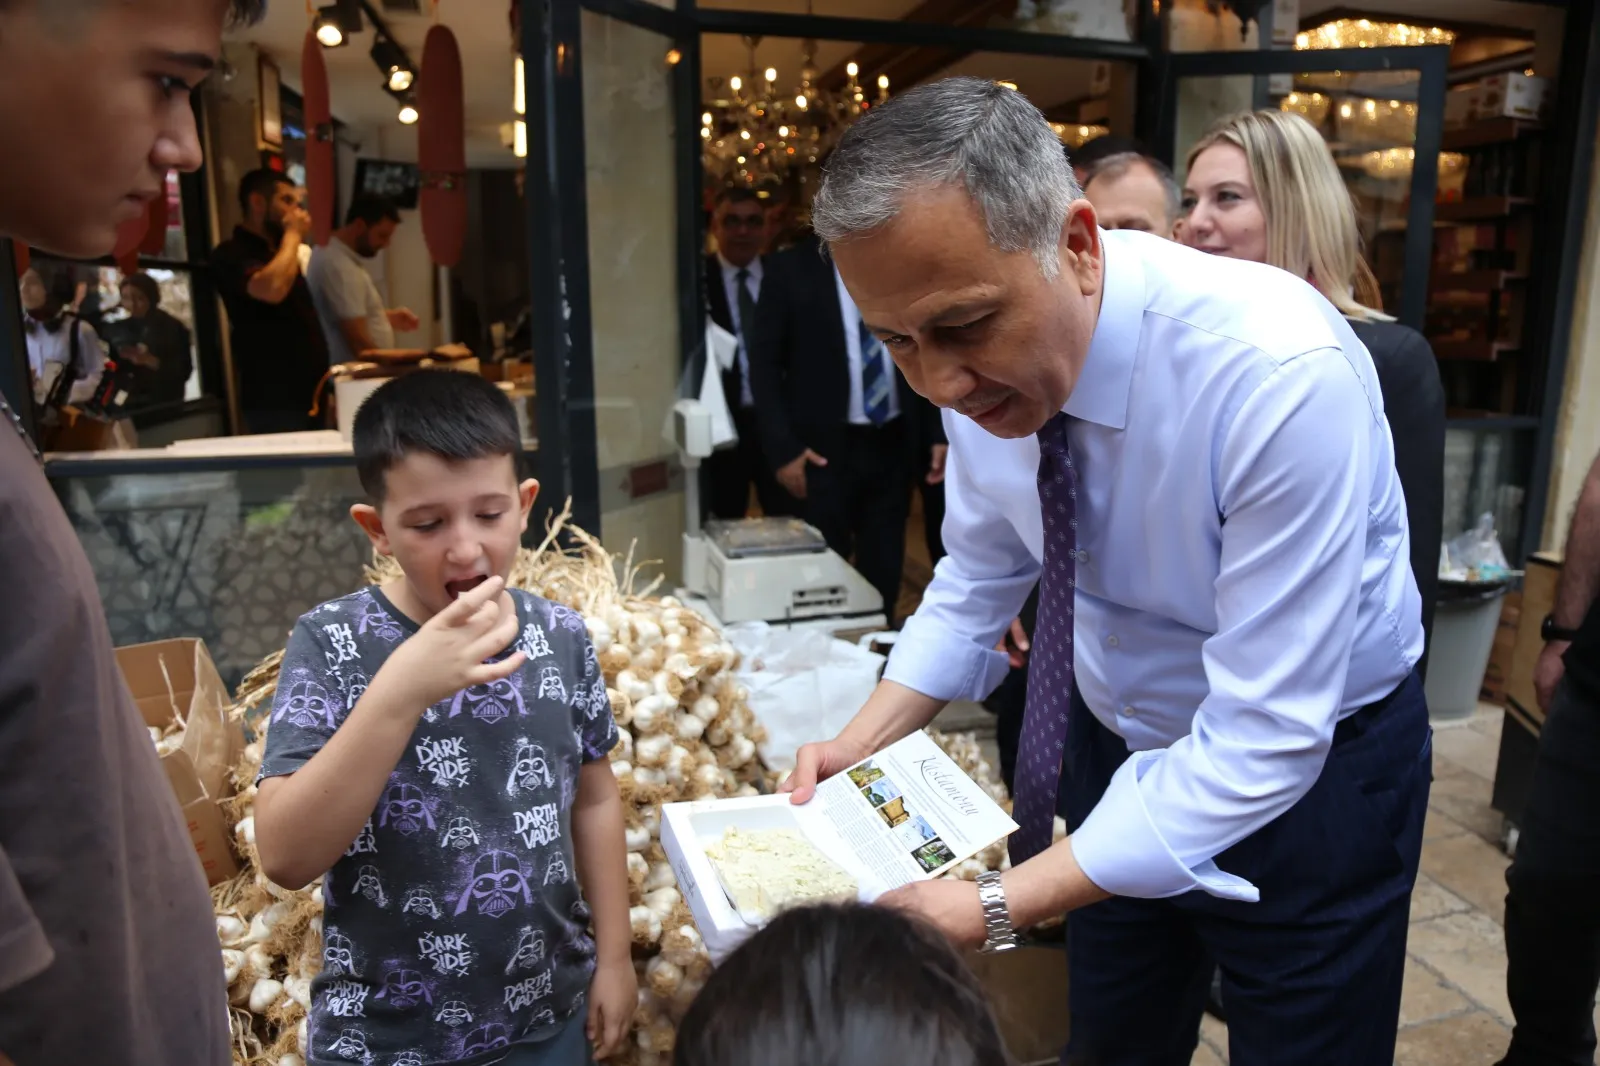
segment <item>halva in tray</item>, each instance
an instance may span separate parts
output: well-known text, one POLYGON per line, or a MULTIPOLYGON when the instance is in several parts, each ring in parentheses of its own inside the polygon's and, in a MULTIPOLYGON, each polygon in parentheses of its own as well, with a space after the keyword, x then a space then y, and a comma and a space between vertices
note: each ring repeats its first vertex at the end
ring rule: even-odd
POLYGON ((799 830, 781 829, 745 830, 729 826, 720 839, 708 844, 704 849, 725 891, 744 921, 759 925, 787 908, 807 903, 856 900, 859 890, 857 881, 820 851, 799 830))

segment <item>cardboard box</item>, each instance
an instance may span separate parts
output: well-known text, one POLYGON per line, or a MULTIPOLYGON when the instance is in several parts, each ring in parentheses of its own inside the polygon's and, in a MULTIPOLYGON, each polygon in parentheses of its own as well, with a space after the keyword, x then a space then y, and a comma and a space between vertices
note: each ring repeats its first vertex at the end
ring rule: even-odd
POLYGON ((1479 86, 1474 84, 1451 88, 1447 93, 1443 120, 1445 129, 1460 129, 1470 124, 1476 114, 1479 86))
POLYGON ((1532 120, 1538 119, 1545 105, 1547 90, 1547 78, 1509 72, 1490 76, 1481 82, 1475 95, 1474 118, 1480 120, 1504 117, 1532 120))
POLYGON ((118 664, 148 726, 164 727, 181 717, 187 725, 182 746, 161 760, 187 824, 196 854, 210 885, 231 879, 240 870, 231 848, 229 829, 218 803, 234 793, 229 771, 240 756, 243 742, 241 729, 226 718, 229 695, 201 639, 181 638, 115 649, 118 664))
POLYGON ((1063 945, 1030 945, 999 954, 966 953, 966 960, 980 981, 996 1017, 1006 1047, 1015 1063, 1056 1063, 1070 1033, 1067 956, 1063 945))
POLYGON ((1516 645, 1520 624, 1522 595, 1520 591, 1511 591, 1503 598, 1500 618, 1495 634, 1490 657, 1480 691, 1480 701, 1504 707, 1507 699, 1507 687, 1515 657, 1516 645))

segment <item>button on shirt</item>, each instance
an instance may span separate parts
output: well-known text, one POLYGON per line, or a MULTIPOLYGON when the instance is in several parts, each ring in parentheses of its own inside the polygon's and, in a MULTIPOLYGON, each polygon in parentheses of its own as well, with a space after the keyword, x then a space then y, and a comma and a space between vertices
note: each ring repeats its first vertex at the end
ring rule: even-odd
MULTIPOLYGON (((1159 899, 1198 889, 1226 898, 1255 900, 1255 886, 1218 868, 1214 858, 1294 805, 1320 775, 1337 720, 1392 692, 1422 654, 1421 602, 1409 568, 1406 517, 1372 359, 1337 311, 1303 281, 1275 268, 1207 255, 1145 234, 1104 232, 1105 281, 1100 314, 1084 366, 1067 404, 1071 450, 1079 470, 1075 661, 1077 684, 1092 714, 1137 753, 1118 770, 1101 801, 1072 839, 1076 859, 1091 881, 1112 894, 1159 899)), ((1002 440, 948 410, 946 557, 889 661, 884 677, 939 699, 983 699, 1008 671, 1006 655, 991 650, 1036 581, 1043 553, 1036 438, 1002 440)))
POLYGON ((359 359, 359 353, 351 351, 340 323, 353 319, 364 319, 374 348, 383 349, 395 347, 394 332, 376 285, 358 253, 337 236, 332 236, 325 245, 314 250, 306 276, 332 362, 336 364, 359 359))
POLYGON ((743 269, 729 262, 719 252, 717 256, 730 315, 738 342, 737 357, 741 387, 740 405, 747 408, 755 406, 750 381, 747 347, 745 341, 747 325, 741 320, 738 275, 742 269, 748 271, 748 279, 746 283, 753 306, 759 302, 762 281, 764 273, 761 256, 756 257, 743 269))
MULTIPOLYGON (((865 411, 863 380, 863 357, 861 337, 861 315, 835 267, 836 287, 840 304, 846 342, 850 384, 847 420, 854 425, 868 426, 872 424, 865 411)), ((900 415, 898 388, 892 386, 889 392, 887 421, 892 421, 900 415)), ((886 351, 883 358, 888 358, 886 351)))

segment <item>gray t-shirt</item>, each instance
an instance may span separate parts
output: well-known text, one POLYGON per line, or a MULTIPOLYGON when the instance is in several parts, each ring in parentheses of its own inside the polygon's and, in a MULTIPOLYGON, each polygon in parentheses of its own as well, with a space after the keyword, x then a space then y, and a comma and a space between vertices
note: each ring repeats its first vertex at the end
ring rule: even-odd
MULTIPOLYGON (((581 1006, 593 969, 595 952, 571 843, 571 812, 581 764, 603 758, 618 738, 597 657, 578 613, 514 589, 526 664, 504 681, 468 688, 426 710, 369 821, 325 879, 325 971, 314 981, 310 1034, 311 1063, 477 1064, 498 1061, 511 1045, 549 1039, 581 1006)), ((285 652, 268 733, 261 777, 292 774, 312 758, 338 728, 389 655, 418 628, 373 586, 317 607, 298 621, 285 652)))
POLYGON ((226 991, 209 895, 189 834, 143 721, 118 667, 92 572, 75 533, 35 458, 0 411, 0 771, 0 1050, 19 1066, 63 1066, 114 1061, 125 1066, 226 1066, 230 1061, 226 991))
POLYGON ((360 256, 336 235, 312 253, 307 279, 333 364, 356 360, 360 354, 351 351, 340 325, 345 320, 360 318, 366 319, 368 333, 376 349, 394 348, 395 337, 382 299, 360 256))

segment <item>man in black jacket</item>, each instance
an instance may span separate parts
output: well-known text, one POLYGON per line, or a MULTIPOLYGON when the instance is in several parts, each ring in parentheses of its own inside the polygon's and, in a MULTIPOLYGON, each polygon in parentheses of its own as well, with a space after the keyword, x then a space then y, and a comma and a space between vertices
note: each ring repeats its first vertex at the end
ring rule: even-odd
POLYGON ((882 343, 863 326, 855 305, 813 236, 769 259, 750 343, 751 378, 766 458, 783 488, 805 502, 805 515, 839 554, 849 559, 884 598, 884 610, 893 626, 903 566, 911 480, 941 466, 944 435, 932 406, 921 402, 895 367, 882 343))
POLYGON ((735 364, 722 374, 723 391, 738 435, 737 445, 715 452, 704 464, 708 514, 719 519, 736 519, 746 516, 752 483, 763 513, 770 516, 799 515, 800 503, 781 488, 764 458, 749 371, 749 337, 764 279, 764 261, 760 252, 766 237, 767 219, 763 203, 753 190, 737 187, 721 192, 713 214, 711 230, 719 250, 705 258, 704 270, 708 309, 713 321, 740 340, 735 364))

